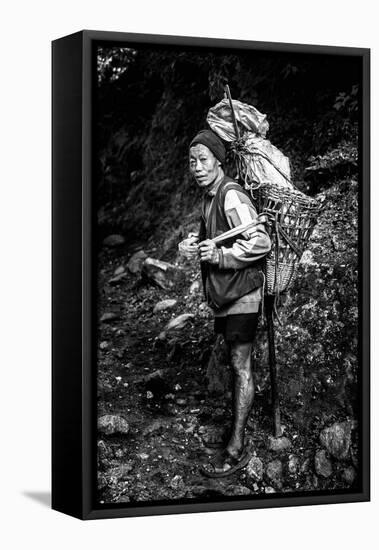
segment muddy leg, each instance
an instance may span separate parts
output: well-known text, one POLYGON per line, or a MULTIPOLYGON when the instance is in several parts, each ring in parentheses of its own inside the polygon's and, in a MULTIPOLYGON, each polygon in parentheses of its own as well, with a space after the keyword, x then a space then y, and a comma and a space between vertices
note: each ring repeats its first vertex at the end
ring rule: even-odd
POLYGON ((246 425, 253 401, 254 395, 254 388, 251 359, 252 343, 233 342, 230 346, 230 357, 234 378, 233 413, 234 413, 231 438, 227 446, 227 451, 233 456, 238 456, 241 452, 244 446, 244 434, 246 425))

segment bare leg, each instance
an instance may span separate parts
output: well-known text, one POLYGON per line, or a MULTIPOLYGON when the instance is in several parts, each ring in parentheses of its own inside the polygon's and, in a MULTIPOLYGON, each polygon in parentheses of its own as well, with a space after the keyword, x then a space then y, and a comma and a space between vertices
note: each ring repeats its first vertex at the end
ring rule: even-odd
POLYGON ((252 343, 245 343, 236 341, 230 345, 230 357, 234 378, 233 415, 234 413, 231 437, 226 449, 232 456, 237 457, 241 452, 244 446, 244 434, 246 425, 253 401, 254 395, 254 387, 251 362, 252 343))

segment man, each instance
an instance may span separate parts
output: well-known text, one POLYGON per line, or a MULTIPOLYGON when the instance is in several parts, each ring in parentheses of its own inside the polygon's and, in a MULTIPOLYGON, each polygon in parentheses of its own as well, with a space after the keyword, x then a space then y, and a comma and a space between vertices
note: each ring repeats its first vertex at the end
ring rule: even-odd
POLYGON ((227 345, 234 378, 233 411, 233 421, 231 433, 226 448, 201 470, 210 477, 224 477, 245 466, 250 458, 249 449, 245 448, 244 434, 247 421, 253 402, 254 390, 251 363, 252 346, 258 321, 264 277, 261 268, 261 261, 271 248, 271 242, 262 223, 217 247, 211 239, 236 226, 257 220, 257 213, 248 195, 241 186, 226 176, 223 167, 226 155, 224 144, 218 136, 210 130, 203 130, 197 134, 190 144, 189 155, 189 163, 190 171, 199 187, 204 191, 201 225, 199 235, 192 234, 180 244, 179 249, 188 256, 199 255, 200 259, 204 289, 207 300, 215 315, 215 332, 222 334, 227 345))

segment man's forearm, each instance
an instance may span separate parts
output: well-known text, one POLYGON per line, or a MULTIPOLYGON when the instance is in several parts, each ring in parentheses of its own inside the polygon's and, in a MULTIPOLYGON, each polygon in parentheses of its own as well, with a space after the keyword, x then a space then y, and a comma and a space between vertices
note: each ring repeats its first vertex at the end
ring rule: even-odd
POLYGON ((254 263, 265 257, 271 251, 271 241, 265 230, 257 232, 251 239, 239 239, 234 243, 232 247, 220 247, 219 252, 219 265, 220 269, 241 269, 247 267, 247 265, 254 263))
MULTIPOLYGON (((232 247, 219 247, 219 265, 220 269, 242 269, 249 265, 263 258, 271 249, 271 241, 267 233, 263 224, 259 224, 250 230, 242 234, 241 238, 237 238, 232 247)), ((254 208, 245 195, 234 190, 227 192, 224 205, 226 218, 231 229, 242 224, 247 224, 257 220, 258 216, 254 208)))

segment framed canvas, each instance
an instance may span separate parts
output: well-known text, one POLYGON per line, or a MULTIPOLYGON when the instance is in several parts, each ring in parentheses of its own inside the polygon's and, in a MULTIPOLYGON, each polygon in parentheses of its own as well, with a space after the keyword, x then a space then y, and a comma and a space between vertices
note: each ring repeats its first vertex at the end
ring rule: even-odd
POLYGON ((90 31, 84 31, 53 41, 53 271, 52 508, 83 519, 365 501, 369 500, 369 351, 369 73, 370 51, 366 49, 90 31))

